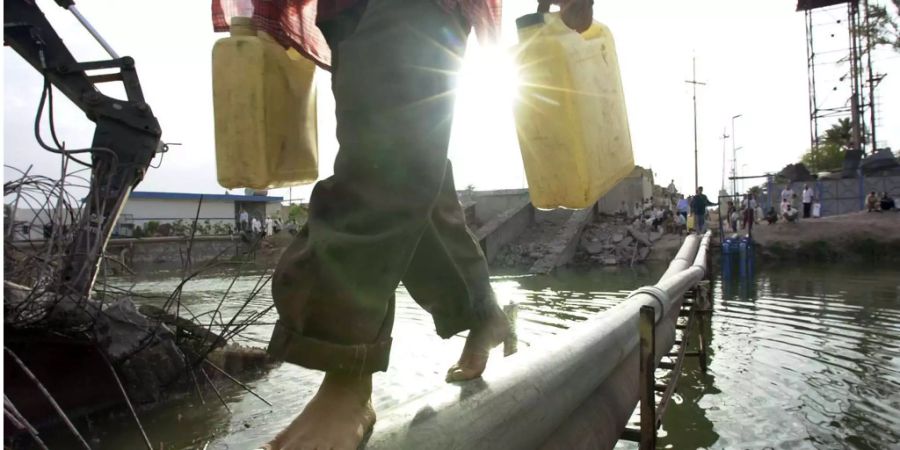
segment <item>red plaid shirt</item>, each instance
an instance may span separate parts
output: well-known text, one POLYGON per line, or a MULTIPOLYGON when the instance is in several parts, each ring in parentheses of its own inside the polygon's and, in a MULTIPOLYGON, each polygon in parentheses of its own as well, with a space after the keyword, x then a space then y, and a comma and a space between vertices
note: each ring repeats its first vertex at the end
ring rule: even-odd
MULTIPOLYGON (((331 52, 320 30, 316 25, 316 20, 332 17, 356 3, 358 0, 251 0, 253 7, 253 21, 256 26, 270 35, 277 41, 286 47, 292 47, 324 68, 329 70, 331 61, 331 52)), ((473 26, 482 41, 495 40, 500 34, 501 0, 433 0, 449 11, 460 11, 473 26)), ((212 18, 215 31, 228 31, 230 17, 241 15, 239 4, 246 6, 247 0, 212 0, 212 18)))

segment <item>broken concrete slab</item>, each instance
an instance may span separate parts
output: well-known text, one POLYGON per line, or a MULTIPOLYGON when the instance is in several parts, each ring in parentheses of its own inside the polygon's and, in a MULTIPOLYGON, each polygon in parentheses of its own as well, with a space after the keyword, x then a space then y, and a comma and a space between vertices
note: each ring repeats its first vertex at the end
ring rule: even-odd
POLYGON ((636 240, 641 244, 647 247, 651 247, 652 243, 647 235, 643 232, 637 230, 632 226, 627 228, 628 233, 636 240))
POLYGON ((584 250, 593 255, 596 254, 601 253, 605 251, 609 248, 604 242, 598 241, 593 242, 582 242, 582 246, 584 250))
POLYGON ((646 260, 649 255, 651 251, 651 249, 647 247, 643 247, 638 250, 638 258, 641 262, 642 261, 646 260))
POLYGON ((533 222, 535 210, 527 197, 514 202, 512 207, 494 217, 474 232, 484 252, 488 262, 492 262, 503 247, 517 238, 533 222))
POLYGON ((530 273, 543 274, 550 273, 556 268, 569 262, 575 254, 581 233, 584 227, 593 217, 593 208, 586 208, 586 209, 575 211, 564 224, 552 241, 545 256, 536 262, 532 266, 529 271, 530 273))

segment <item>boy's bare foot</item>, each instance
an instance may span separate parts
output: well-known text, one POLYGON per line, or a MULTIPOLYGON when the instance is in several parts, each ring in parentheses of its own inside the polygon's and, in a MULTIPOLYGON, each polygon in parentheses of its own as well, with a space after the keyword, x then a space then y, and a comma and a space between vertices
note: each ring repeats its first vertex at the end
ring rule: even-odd
POLYGON ((449 369, 446 378, 446 382, 464 381, 479 377, 485 369, 489 355, 491 349, 503 342, 511 332, 510 327, 503 312, 497 307, 489 319, 478 326, 470 330, 463 350, 458 362, 449 369))
POLYGON ((374 425, 376 417, 371 402, 371 394, 372 386, 371 375, 352 376, 327 373, 317 393, 300 414, 290 425, 275 437, 266 447, 271 450, 311 450, 316 449, 355 450, 374 425))

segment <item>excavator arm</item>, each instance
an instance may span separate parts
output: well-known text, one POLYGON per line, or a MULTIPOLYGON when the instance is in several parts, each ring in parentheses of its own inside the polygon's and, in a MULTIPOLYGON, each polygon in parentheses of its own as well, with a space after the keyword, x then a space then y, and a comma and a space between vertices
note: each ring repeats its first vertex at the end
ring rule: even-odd
MULTIPOLYGON (((101 40, 113 57, 107 61, 77 62, 34 0, 4 0, 4 42, 36 69, 48 83, 55 87, 84 112, 96 125, 91 148, 78 151, 90 154, 92 170, 89 193, 84 202, 75 234, 66 249, 65 262, 58 272, 58 281, 63 290, 61 294, 89 297, 97 274, 101 257, 120 213, 132 190, 142 179, 154 156, 160 149, 161 128, 149 105, 145 102, 133 59, 129 57, 119 57, 101 40), (122 82, 127 98, 123 100, 106 96, 96 88, 99 83, 122 82), (114 72, 93 75, 89 73, 101 69, 114 72)), ((61 7, 72 10, 82 20, 71 0, 56 0, 61 7)), ((75 151, 57 148, 50 150, 65 154, 75 151)))

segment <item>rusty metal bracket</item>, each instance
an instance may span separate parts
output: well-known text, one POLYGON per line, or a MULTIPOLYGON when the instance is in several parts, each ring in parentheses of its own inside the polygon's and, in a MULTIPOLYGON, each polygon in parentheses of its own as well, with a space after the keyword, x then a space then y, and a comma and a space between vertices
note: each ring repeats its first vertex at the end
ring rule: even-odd
POLYGON ((694 302, 682 304, 682 310, 679 315, 687 318, 686 323, 676 327, 682 331, 681 340, 675 340, 679 350, 664 355, 674 361, 661 361, 657 364, 657 358, 655 346, 656 338, 655 312, 652 306, 641 306, 639 320, 640 348, 639 388, 640 396, 640 429, 626 428, 621 435, 621 439, 639 443, 640 450, 655 449, 658 431, 667 408, 674 394, 686 357, 698 357, 702 372, 707 373, 707 357, 705 319, 712 311, 710 282, 703 279, 694 288, 696 294, 694 302), (658 384, 654 372, 658 368, 671 370, 668 382, 664 384, 658 384), (696 327, 698 336, 698 351, 687 352, 690 334, 696 327), (658 404, 655 395, 658 391, 662 395, 658 404))
POLYGON ((640 395, 641 423, 640 450, 652 450, 656 448, 657 426, 655 392, 655 362, 656 358, 655 351, 655 309, 647 305, 640 308, 640 321, 639 325, 640 333, 640 395))

